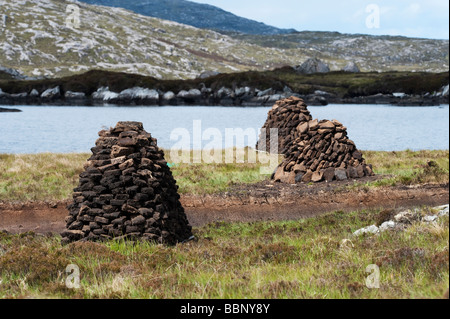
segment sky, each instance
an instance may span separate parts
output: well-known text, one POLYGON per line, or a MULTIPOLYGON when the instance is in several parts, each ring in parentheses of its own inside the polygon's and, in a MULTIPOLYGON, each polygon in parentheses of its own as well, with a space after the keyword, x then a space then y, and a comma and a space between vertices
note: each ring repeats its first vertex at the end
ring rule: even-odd
POLYGON ((282 28, 293 28, 299 31, 337 31, 343 33, 357 33, 379 35, 400 35, 405 36, 438 39, 449 39, 449 0, 342 0, 338 1, 330 0, 190 0, 195 2, 211 4, 240 16, 282 28))

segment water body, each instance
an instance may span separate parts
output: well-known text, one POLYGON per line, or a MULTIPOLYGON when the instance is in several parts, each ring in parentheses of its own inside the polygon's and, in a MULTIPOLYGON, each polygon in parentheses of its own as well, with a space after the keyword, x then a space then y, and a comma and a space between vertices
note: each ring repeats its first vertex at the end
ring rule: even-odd
MULTIPOLYGON (((54 152, 62 153, 77 152, 89 152, 98 137, 97 133, 103 128, 114 126, 119 121, 139 121, 144 123, 144 128, 158 139, 158 145, 164 148, 181 147, 195 149, 239 147, 248 146, 254 147, 259 131, 266 119, 270 107, 168 107, 127 107, 107 106, 99 107, 9 106, 22 110, 22 113, 0 113, 0 153, 31 153, 54 152), (231 129, 238 133, 240 129, 248 135, 240 141, 233 140, 231 129)), ((330 105, 325 107, 308 107, 313 117, 320 119, 337 119, 347 127, 349 136, 361 150, 372 150, 385 151, 449 149, 449 105, 437 107, 399 107, 384 105, 330 105)))

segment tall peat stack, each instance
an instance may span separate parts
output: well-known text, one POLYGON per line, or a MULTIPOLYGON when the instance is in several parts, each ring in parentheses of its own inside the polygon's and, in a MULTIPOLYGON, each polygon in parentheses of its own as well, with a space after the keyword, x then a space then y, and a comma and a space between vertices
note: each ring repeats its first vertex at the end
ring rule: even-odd
POLYGON ((99 131, 100 138, 96 141, 96 146, 91 149, 93 155, 85 165, 85 171, 80 174, 79 186, 74 189, 73 202, 68 207, 69 215, 66 219, 66 229, 62 234, 64 244, 75 241, 96 241, 115 238, 143 239, 171 245, 187 240, 192 236, 191 228, 179 199, 178 186, 165 160, 163 151, 158 148, 156 139, 144 130, 141 122, 119 122, 114 129, 99 131))
MULTIPOLYGON (((361 153, 356 147, 355 143, 347 137, 347 128, 337 120, 313 120, 302 100, 292 97, 278 102, 269 114, 269 118, 265 124, 265 128, 281 128, 279 139, 283 142, 280 153, 284 155, 285 159, 279 166, 273 176, 273 180, 292 184, 302 182, 306 183, 315 182, 351 179, 374 175, 371 165, 367 165, 361 153), (290 121, 290 123, 276 123, 277 118, 283 121, 290 121)), ((265 143, 270 143, 268 138, 265 143)))
POLYGON ((272 153, 281 154, 285 154, 289 147, 293 142, 291 133, 297 128, 300 123, 307 122, 313 120, 307 108, 307 106, 302 99, 295 97, 291 97, 276 102, 272 109, 268 112, 268 117, 262 129, 258 144, 255 146, 259 150, 263 150, 272 153), (272 136, 270 133, 270 129, 278 129, 278 149, 272 150, 271 148, 271 139, 277 139, 277 136, 272 136), (260 143, 265 143, 265 149, 263 144, 260 143))

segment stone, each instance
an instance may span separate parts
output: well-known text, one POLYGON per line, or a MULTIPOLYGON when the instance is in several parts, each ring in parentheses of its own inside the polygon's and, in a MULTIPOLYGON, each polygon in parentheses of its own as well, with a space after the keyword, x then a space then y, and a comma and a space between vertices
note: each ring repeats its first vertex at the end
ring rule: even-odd
POLYGON ((390 230, 395 229, 397 225, 394 221, 386 221, 388 222, 384 222, 379 228, 380 232, 382 232, 390 230))
POLYGON ((353 73, 360 73, 360 69, 359 68, 355 62, 349 62, 343 69, 344 72, 353 73))
POLYGON ((335 176, 335 169, 333 168, 328 168, 323 171, 323 179, 327 182, 332 182, 334 180, 335 176))
POLYGON ((358 230, 353 233, 354 236, 359 236, 367 234, 375 234, 379 233, 379 228, 375 225, 374 225, 364 228, 358 230))
POLYGON ((294 67, 294 70, 299 73, 304 74, 325 73, 331 72, 330 71, 330 69, 327 64, 316 58, 310 58, 307 60, 302 64, 298 66, 294 67))
POLYGON ((423 220, 424 221, 428 223, 430 223, 435 222, 438 218, 438 216, 434 215, 428 215, 424 217, 423 220))
POLYGON ((46 99, 50 99, 59 98, 61 94, 59 85, 57 87, 45 90, 41 95, 41 98, 46 99))
POLYGON ((335 173, 336 180, 341 181, 347 180, 348 179, 347 174, 347 170, 343 169, 337 169, 336 168, 335 173))
POLYGON ((83 92, 78 92, 66 91, 66 93, 64 95, 65 98, 68 99, 84 99, 86 96, 87 95, 83 92))
POLYGON ((315 171, 312 175, 311 180, 312 182, 317 183, 323 180, 324 174, 323 176, 323 172, 315 171))
POLYGON ((308 170, 304 175, 302 179, 302 182, 305 183, 310 183, 312 181, 313 173, 311 170, 308 170))

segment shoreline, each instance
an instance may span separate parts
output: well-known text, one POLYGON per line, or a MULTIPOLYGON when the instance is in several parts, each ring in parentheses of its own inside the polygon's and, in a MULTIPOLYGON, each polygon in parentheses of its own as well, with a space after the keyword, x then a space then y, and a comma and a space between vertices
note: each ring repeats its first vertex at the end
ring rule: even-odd
POLYGON ((398 72, 376 73, 362 73, 352 74, 344 72, 332 72, 325 74, 300 74, 290 67, 264 72, 250 72, 223 74, 209 77, 186 80, 161 80, 142 75, 92 70, 86 73, 63 78, 22 81, 0 81, 0 105, 55 105, 76 106, 80 105, 93 106, 108 104, 128 106, 240 106, 245 107, 272 106, 278 101, 292 96, 303 99, 306 104, 312 106, 324 106, 330 104, 377 104, 407 106, 438 106, 442 104, 449 104, 448 72, 439 74, 398 72))
MULTIPOLYGON (((107 101, 91 98, 74 99, 70 98, 61 98, 45 99, 47 98, 14 97, 3 95, 0 99, 0 106, 71 106, 75 107, 80 106, 91 106, 95 107, 110 106, 136 107, 155 106, 163 107, 166 106, 184 106, 225 107, 271 107, 278 101, 269 97, 264 99, 256 98, 244 100, 237 98, 224 100, 212 98, 200 98, 187 100, 182 98, 177 98, 171 101, 166 101, 162 99, 155 100, 145 99, 112 99, 107 101)), ((334 97, 328 98, 317 96, 304 96, 297 94, 290 94, 290 96, 295 96, 303 99, 308 106, 326 106, 330 104, 349 105, 361 104, 362 105, 386 105, 404 107, 429 107, 445 105, 449 105, 449 100, 448 96, 439 98, 429 97, 405 97, 401 98, 390 95, 348 98, 338 98, 334 97)), ((20 110, 0 107, 0 112, 20 112, 20 110)))

